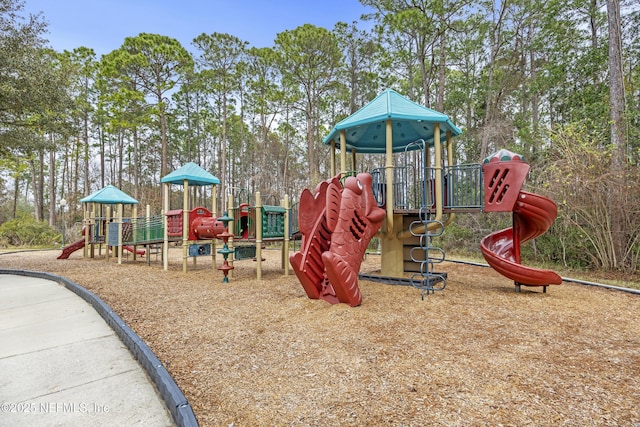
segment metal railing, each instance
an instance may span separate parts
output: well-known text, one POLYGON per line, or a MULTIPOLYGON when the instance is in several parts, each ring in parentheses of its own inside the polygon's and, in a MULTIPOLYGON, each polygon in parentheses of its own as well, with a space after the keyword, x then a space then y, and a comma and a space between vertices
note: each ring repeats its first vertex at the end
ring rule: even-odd
POLYGON ((483 177, 481 164, 464 164, 452 166, 445 168, 445 182, 444 187, 446 192, 444 208, 455 209, 481 209, 483 206, 483 177))
POLYGON ((299 211, 299 202, 293 202, 291 206, 289 217, 289 225, 290 237, 299 232, 299 215, 298 217, 299 211))
MULTIPOLYGON (((401 210, 415 210, 423 208, 435 208, 435 182, 436 169, 431 167, 417 169, 411 166, 393 167, 393 182, 392 189, 394 196, 394 209, 401 210)), ((443 195, 443 208, 448 209, 481 209, 483 205, 482 173, 481 164, 468 164, 466 165, 457 165, 444 168, 442 181, 443 195)), ((386 205, 386 189, 385 168, 376 168, 371 173, 373 180, 372 190, 378 205, 382 207, 386 205)))
MULTIPOLYGON (((400 209, 404 210, 419 209, 425 200, 431 200, 433 196, 427 191, 425 191, 424 184, 415 168, 411 166, 393 167, 393 182, 392 187, 394 202, 394 209, 400 209)), ((385 168, 376 168, 371 172, 372 178, 372 188, 375 200, 381 207, 386 205, 386 194, 387 188, 385 174, 385 168)))

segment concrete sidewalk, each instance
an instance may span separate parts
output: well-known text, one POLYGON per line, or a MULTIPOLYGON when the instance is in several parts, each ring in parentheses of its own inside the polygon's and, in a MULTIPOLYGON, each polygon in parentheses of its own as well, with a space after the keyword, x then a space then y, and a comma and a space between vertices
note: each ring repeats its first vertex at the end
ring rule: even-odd
POLYGON ((116 334, 94 308, 77 295, 56 282, 39 278, 0 274, 0 426, 171 426, 175 424, 164 402, 145 371, 116 334))

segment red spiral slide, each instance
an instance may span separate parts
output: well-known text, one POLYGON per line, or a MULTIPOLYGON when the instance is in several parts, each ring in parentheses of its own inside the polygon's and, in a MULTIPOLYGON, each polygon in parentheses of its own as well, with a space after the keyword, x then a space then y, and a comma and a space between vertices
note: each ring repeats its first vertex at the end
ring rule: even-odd
POLYGON ((506 150, 502 150, 486 160, 483 166, 485 187, 485 212, 513 211, 513 227, 494 232, 483 238, 480 245, 481 251, 487 263, 499 273, 515 282, 517 291, 522 286, 544 286, 562 283, 562 278, 554 271, 523 266, 520 257, 520 245, 545 233, 553 224, 557 216, 557 205, 547 197, 520 190, 530 166, 521 160, 519 156, 506 150))
POLYGON ((530 286, 545 286, 551 284, 559 284, 563 281, 560 276, 553 271, 523 266, 520 262, 520 244, 533 239, 546 232, 552 225, 557 215, 557 208, 554 202, 546 197, 526 192, 520 192, 519 196, 513 211, 513 227, 494 232, 483 238, 480 245, 484 258, 491 267, 504 276, 514 281, 518 284, 530 286))

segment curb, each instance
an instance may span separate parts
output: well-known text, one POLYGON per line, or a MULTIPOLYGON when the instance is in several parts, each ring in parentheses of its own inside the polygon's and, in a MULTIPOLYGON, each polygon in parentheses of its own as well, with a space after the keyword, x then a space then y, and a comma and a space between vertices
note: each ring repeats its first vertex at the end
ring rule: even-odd
MULTIPOLYGON (((611 285, 587 281, 579 279, 575 279, 566 277, 562 277, 563 282, 579 284, 580 285, 596 287, 623 292, 640 295, 640 289, 630 288, 611 285)), ((445 261, 454 263, 491 268, 488 264, 476 262, 449 259, 445 259, 445 261)))
POLYGON ((10 274, 40 278, 57 282, 76 294, 92 306, 115 332, 149 376, 170 412, 173 419, 179 427, 197 427, 199 424, 194 414, 193 409, 180 389, 164 366, 146 343, 97 295, 64 277, 48 273, 24 270, 0 269, 0 274, 10 274))

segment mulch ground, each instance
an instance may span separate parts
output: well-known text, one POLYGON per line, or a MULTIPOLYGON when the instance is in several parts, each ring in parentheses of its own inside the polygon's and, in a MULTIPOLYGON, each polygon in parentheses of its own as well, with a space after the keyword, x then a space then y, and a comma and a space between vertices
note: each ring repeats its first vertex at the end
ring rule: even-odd
MULTIPOLYGON (((179 248, 171 248, 169 271, 163 271, 161 264, 128 258, 120 266, 113 259, 84 259, 80 250, 66 260, 55 260, 60 250, 0 255, 0 267, 45 271, 65 276, 99 295, 142 337, 163 362, 189 400, 202 426, 427 426, 509 425, 516 426, 640 426, 640 295, 571 284, 550 287, 545 295, 540 288, 526 288, 516 294, 513 283, 487 268, 450 263, 440 265, 449 278, 445 290, 421 299, 421 292, 415 288, 360 281, 363 303, 357 308, 309 299, 293 274, 283 275, 279 250, 264 250, 263 278, 257 282, 255 261, 238 261, 230 283, 221 283, 222 273, 212 269, 210 259, 200 259, 183 274, 179 248)), ((369 255, 363 265, 362 272, 375 272, 379 267, 379 257, 369 255)))

